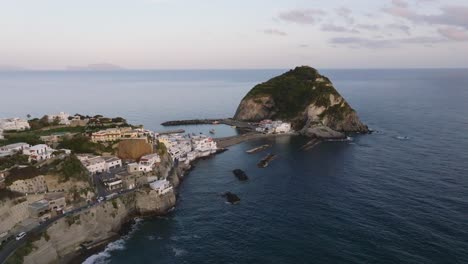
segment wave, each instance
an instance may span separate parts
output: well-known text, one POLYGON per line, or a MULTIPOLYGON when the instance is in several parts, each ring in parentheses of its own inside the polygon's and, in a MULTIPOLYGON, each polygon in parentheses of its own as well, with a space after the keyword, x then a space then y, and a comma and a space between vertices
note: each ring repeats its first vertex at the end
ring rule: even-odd
POLYGON ((128 234, 119 239, 108 244, 103 251, 93 255, 87 258, 83 263, 84 264, 105 264, 110 262, 111 254, 112 252, 117 251, 121 251, 126 249, 126 242, 139 228, 140 224, 143 220, 140 218, 135 218, 134 221, 135 221, 132 225, 128 234))
POLYGON ((401 140, 408 140, 411 138, 407 136, 397 136, 396 139, 401 140))
POLYGON ((174 253, 174 256, 178 257, 181 256, 185 255, 187 252, 186 250, 174 247, 171 248, 174 253))

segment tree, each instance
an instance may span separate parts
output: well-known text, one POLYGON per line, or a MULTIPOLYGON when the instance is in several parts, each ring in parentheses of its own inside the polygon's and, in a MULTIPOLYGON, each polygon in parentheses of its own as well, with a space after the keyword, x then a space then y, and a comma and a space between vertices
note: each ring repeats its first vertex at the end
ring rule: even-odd
POLYGON ((39 118, 39 124, 43 127, 49 126, 49 119, 48 115, 44 115, 40 120, 39 118))
POLYGON ((61 120, 59 116, 55 116, 53 119, 53 123, 51 123, 55 126, 60 124, 61 120))
POLYGON ((31 115, 29 114, 27 114, 27 118, 30 119, 31 117, 31 115))

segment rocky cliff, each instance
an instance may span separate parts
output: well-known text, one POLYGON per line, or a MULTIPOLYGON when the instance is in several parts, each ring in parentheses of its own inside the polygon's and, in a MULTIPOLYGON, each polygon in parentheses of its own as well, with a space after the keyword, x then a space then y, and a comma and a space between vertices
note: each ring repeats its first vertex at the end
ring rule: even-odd
MULTIPOLYGON (((43 235, 34 241, 32 245, 33 250, 28 255, 24 257, 24 263, 33 264, 66 263, 81 253, 82 243, 95 244, 105 244, 118 237, 120 231, 125 223, 136 216, 157 215, 165 214, 169 210, 176 205, 176 198, 175 189, 163 195, 159 195, 153 190, 148 187, 144 187, 133 192, 122 195, 115 199, 104 202, 98 205, 85 210, 78 214, 67 216, 59 220, 47 228, 43 235)), ((172 169, 173 163, 166 152, 162 157, 162 161, 156 173, 162 177, 166 177, 177 186, 182 175, 183 170, 178 167, 172 169)))
POLYGON ((24 263, 38 264, 57 263, 65 263, 73 257, 81 252, 81 244, 86 243, 106 243, 117 237, 122 226, 134 216, 145 215, 154 215, 163 214, 175 205, 176 199, 174 192, 172 191, 164 195, 159 195, 154 191, 148 188, 129 193, 114 200, 105 202, 98 206, 93 207, 79 214, 72 216, 68 216, 59 220, 50 226, 39 239, 33 242, 34 250, 24 258, 24 263))
POLYGON ((361 122, 356 112, 338 92, 333 86, 332 82, 326 77, 320 74, 316 69, 306 66, 301 66, 289 71, 266 82, 256 85, 242 100, 235 114, 234 119, 245 121, 260 121, 264 119, 277 119, 291 122, 294 129, 308 136, 323 138, 340 138, 345 137, 345 132, 356 132, 365 133, 369 131, 366 125, 361 122))

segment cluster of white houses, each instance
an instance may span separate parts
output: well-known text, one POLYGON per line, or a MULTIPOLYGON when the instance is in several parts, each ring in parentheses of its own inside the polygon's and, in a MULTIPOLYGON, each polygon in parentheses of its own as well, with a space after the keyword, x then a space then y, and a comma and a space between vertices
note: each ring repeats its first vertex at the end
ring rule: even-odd
POLYGON ((186 134, 188 135, 174 134, 167 134, 165 135, 158 135, 157 137, 158 141, 162 143, 166 146, 167 150, 173 160, 182 161, 188 163, 196 159, 196 158, 209 156, 217 151, 217 143, 210 137, 203 135, 194 135, 186 134))
POLYGON ((270 134, 280 134, 287 133, 291 132, 291 124, 286 122, 279 121, 274 121, 267 119, 268 120, 263 120, 261 121, 256 129, 257 132, 265 133, 270 134))
POLYGON ((97 156, 89 154, 80 154, 76 156, 81 162, 86 169, 92 174, 107 172, 108 172, 113 169, 117 168, 122 167, 122 160, 114 156, 106 156, 108 157, 97 156))
MULTIPOLYGON (((0 147, 0 157, 12 155, 18 153, 25 155, 29 157, 29 162, 34 161, 38 162, 42 161, 47 160, 53 157, 56 150, 52 148, 45 144, 40 144, 32 146, 26 143, 15 143, 4 146, 0 147)), ((60 149, 67 154, 70 154, 71 151, 66 149, 60 149)))
POLYGON ((30 126, 27 120, 22 119, 18 118, 4 118, 0 119, 0 130, 7 131, 21 131, 30 129, 30 126))

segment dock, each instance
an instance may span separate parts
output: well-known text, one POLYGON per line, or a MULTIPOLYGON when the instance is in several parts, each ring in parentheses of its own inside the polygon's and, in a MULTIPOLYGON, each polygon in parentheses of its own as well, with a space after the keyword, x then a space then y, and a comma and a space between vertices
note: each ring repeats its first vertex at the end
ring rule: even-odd
POLYGON ((160 135, 165 135, 172 134, 185 133, 185 130, 183 129, 179 129, 175 130, 172 130, 160 132, 157 133, 160 135))
POLYGON ((266 156, 266 157, 261 160, 260 161, 257 165, 259 168, 266 168, 272 160, 276 158, 276 155, 271 153, 266 156))
POLYGON ((197 119, 179 120, 175 120, 163 122, 161 125, 166 126, 171 126, 194 125, 215 125, 222 124, 242 129, 249 131, 254 131, 255 129, 255 125, 254 123, 235 120, 231 118, 221 118, 213 119, 209 118, 211 119, 197 119))
POLYGON ((268 144, 264 144, 264 145, 251 149, 246 151, 246 153, 251 154, 253 154, 261 151, 271 146, 268 144))

